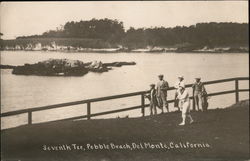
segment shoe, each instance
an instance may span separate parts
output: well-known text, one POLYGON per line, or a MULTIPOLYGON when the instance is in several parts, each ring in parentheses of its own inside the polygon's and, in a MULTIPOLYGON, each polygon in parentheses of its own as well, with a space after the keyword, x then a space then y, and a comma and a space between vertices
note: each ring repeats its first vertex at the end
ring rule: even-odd
POLYGON ((178 124, 182 126, 186 124, 182 122, 183 123, 178 124))

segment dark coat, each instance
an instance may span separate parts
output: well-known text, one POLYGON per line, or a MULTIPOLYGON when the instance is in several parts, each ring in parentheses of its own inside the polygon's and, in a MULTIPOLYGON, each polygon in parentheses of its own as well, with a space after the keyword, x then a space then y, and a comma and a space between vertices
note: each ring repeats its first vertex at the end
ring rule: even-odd
POLYGON ((152 89, 150 90, 148 95, 145 96, 149 99, 150 103, 152 103, 158 107, 160 107, 158 101, 156 91, 156 89, 152 89), (152 91, 152 95, 151 97, 151 93, 152 91))

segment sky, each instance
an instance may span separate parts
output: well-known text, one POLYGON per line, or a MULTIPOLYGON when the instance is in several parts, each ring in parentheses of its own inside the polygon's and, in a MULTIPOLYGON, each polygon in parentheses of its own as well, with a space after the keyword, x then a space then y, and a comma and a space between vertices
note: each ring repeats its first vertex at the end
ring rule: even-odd
POLYGON ((76 2, 2 2, 0 6, 0 32, 4 34, 1 38, 6 39, 13 39, 19 36, 25 36, 37 34, 41 34, 49 30, 54 30, 69 21, 89 20, 93 18, 100 19, 105 18, 116 19, 123 22, 126 30, 130 27, 138 28, 143 27, 162 27, 189 26, 201 22, 231 22, 248 23, 248 1, 167 1, 114 1, 96 1, 80 2, 74 1, 76 2))

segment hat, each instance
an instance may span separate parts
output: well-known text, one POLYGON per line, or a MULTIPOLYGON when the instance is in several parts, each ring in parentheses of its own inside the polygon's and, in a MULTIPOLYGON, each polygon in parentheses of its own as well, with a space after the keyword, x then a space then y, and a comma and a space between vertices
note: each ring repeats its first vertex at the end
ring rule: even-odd
POLYGON ((178 78, 180 78, 184 79, 184 77, 182 76, 178 76, 178 78))
POLYGON ((200 77, 196 77, 195 79, 200 79, 198 80, 202 79, 200 77))
POLYGON ((151 84, 149 85, 154 87, 155 85, 156 84, 151 84))
POLYGON ((157 76, 159 77, 163 77, 163 75, 161 74, 159 75, 157 76))

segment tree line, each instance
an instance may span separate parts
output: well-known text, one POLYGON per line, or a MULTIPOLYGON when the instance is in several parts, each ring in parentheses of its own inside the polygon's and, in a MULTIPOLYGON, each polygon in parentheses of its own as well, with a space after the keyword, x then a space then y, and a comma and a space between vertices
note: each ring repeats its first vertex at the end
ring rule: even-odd
POLYGON ((206 46, 210 47, 223 46, 248 46, 249 39, 248 36, 248 23, 240 23, 224 22, 218 23, 214 22, 206 23, 198 23, 194 25, 188 26, 178 26, 170 28, 163 27, 145 28, 140 28, 136 29, 132 27, 125 31, 123 24, 123 22, 117 20, 105 19, 91 19, 93 20, 76 22, 74 21, 68 22, 60 28, 52 30, 45 32, 41 35, 23 36, 17 38, 17 39, 40 38, 67 38, 90 39, 97 39, 111 44, 122 45, 129 48, 143 48, 149 46, 170 46, 206 46))

